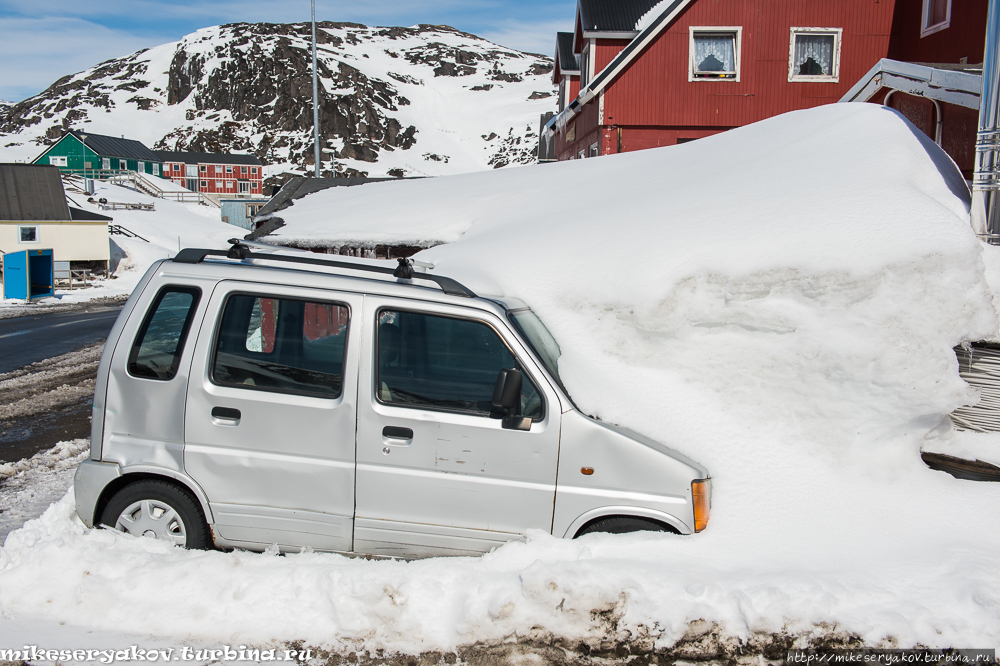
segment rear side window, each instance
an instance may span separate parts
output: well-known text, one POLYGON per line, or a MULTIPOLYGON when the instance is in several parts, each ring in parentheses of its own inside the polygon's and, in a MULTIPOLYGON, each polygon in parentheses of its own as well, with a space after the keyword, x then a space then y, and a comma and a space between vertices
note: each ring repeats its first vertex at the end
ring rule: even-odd
POLYGON ((217 385, 253 390, 300 394, 326 398, 340 397, 342 390, 344 361, 349 318, 347 305, 258 295, 234 294, 229 297, 225 305, 213 356, 211 379, 217 385))
POLYGON ((170 380, 175 376, 201 293, 200 289, 194 287, 168 286, 161 289, 149 310, 130 352, 128 363, 128 371, 132 376, 158 380, 170 380))
MULTIPOLYGON (((523 370, 509 349, 493 329, 484 322, 401 311, 384 310, 379 313, 377 330, 378 364, 376 395, 380 402, 402 406, 431 408, 466 412, 486 416, 493 411, 492 396, 500 369, 515 367, 523 370)), ((528 376, 524 373, 521 399, 522 415, 537 421, 543 418, 543 405, 540 395, 528 376)))

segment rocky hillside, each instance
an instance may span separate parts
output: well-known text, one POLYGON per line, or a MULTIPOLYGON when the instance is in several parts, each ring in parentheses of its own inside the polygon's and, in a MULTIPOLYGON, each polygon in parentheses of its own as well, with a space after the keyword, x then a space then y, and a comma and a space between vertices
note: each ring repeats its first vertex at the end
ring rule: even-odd
MULTIPOLYGON (((323 145, 335 154, 338 173, 350 175, 413 176, 457 173, 533 162, 537 145, 539 115, 554 108, 550 59, 509 49, 446 26, 378 28, 356 24, 323 22, 318 25, 318 68, 320 75, 320 131, 323 145)), ((239 24, 205 28, 174 42, 109 61, 57 81, 39 95, 0 110, 0 161, 31 159, 70 128, 137 139, 156 149, 254 153, 269 165, 272 174, 313 168, 310 24, 239 24)), ((324 154, 322 168, 330 176, 330 154, 324 154)))

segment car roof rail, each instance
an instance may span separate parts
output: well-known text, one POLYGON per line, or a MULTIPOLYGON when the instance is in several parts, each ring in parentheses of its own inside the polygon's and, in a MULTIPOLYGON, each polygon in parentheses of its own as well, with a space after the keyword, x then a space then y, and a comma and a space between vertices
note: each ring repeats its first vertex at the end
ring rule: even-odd
MULTIPOLYGON (((215 256, 238 260, 253 259, 330 267, 342 269, 391 275, 399 279, 415 280, 419 279, 434 282, 447 294, 472 298, 476 298, 477 294, 452 278, 414 271, 414 260, 407 258, 398 258, 398 265, 394 268, 324 259, 303 254, 287 255, 270 252, 255 252, 244 242, 232 239, 233 246, 228 250, 221 250, 194 248, 184 248, 171 260, 177 263, 197 264, 203 262, 208 256, 215 256)), ((421 261, 417 265, 428 266, 421 261)))

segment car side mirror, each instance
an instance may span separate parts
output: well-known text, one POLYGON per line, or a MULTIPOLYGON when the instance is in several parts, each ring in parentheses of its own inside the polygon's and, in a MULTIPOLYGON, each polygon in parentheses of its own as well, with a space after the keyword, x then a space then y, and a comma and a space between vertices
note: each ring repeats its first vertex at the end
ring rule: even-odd
POLYGON ((492 401, 493 406, 501 410, 502 425, 503 429, 530 430, 531 418, 521 416, 521 390, 523 379, 521 371, 515 368, 505 368, 500 370, 495 386, 492 401))

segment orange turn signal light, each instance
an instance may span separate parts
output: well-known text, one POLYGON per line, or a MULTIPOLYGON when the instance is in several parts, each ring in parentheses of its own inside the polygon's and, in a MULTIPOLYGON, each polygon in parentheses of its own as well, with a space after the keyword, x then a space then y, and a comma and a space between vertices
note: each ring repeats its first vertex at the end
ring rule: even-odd
POLYGON ((590 467, 581 467, 581 473, 585 475, 593 475, 594 473, 594 469, 590 467))
POLYGON ((694 514, 694 532, 702 532, 707 526, 709 519, 711 504, 711 479, 701 479, 692 482, 692 495, 694 514))

